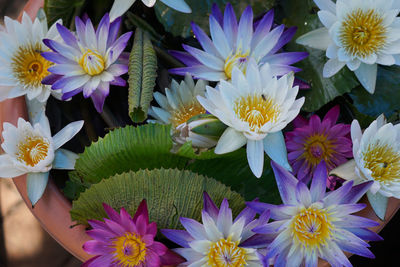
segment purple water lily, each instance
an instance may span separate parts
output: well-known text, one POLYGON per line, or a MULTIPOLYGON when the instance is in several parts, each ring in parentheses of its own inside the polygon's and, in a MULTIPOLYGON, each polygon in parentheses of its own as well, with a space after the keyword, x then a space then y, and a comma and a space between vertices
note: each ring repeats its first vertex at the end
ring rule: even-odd
POLYGON ((348 259, 343 252, 344 251, 370 258, 375 258, 368 248, 369 244, 363 240, 375 241, 382 240, 380 236, 367 228, 380 225, 372 220, 357 216, 351 214, 366 207, 366 204, 357 204, 358 200, 371 188, 372 182, 363 183, 353 187, 353 181, 344 183, 339 189, 326 193, 326 187, 327 175, 325 163, 321 162, 315 170, 310 189, 286 170, 272 161, 272 166, 283 203, 282 205, 275 205, 257 202, 251 202, 247 205, 261 214, 268 209, 274 222, 253 229, 254 232, 262 234, 276 234, 274 241, 269 245, 265 261, 270 259, 275 261, 275 266, 295 266, 299 266, 304 262, 306 266, 317 266, 319 257, 326 260, 333 266, 352 266, 348 259))
MULTIPOLYGON (((340 110, 339 106, 335 106, 326 114, 322 121, 317 115, 313 115, 308 121, 300 115, 293 121, 295 128, 292 132, 286 132, 286 144, 288 152, 288 159, 297 178, 307 183, 311 177, 317 166, 321 161, 325 161, 327 168, 327 172, 340 165, 346 162, 348 158, 352 158, 352 144, 350 136, 350 125, 341 123, 336 124, 339 116, 340 110)), ((331 177, 328 186, 333 189, 336 181, 331 177)))
POLYGON ((111 23, 107 13, 102 19, 96 31, 89 18, 85 23, 77 16, 75 20, 76 28, 76 35, 60 24, 57 24, 57 29, 64 42, 62 43, 49 39, 42 40, 53 52, 43 52, 41 56, 56 64, 48 69, 52 74, 45 78, 41 83, 52 85, 52 90, 61 89, 63 94, 63 100, 68 99, 82 91, 85 98, 91 97, 97 111, 101 113, 103 109, 104 102, 109 93, 110 85, 125 86, 127 82, 119 76, 128 72, 127 60, 123 52, 132 34, 131 32, 126 33, 117 39, 121 21, 120 17, 111 23))
POLYGON ((224 199, 219 210, 207 193, 204 193, 204 207, 202 213, 202 224, 190 218, 180 218, 181 223, 186 230, 180 230, 164 229, 160 231, 170 240, 183 247, 174 250, 188 261, 184 265, 197 266, 262 266, 259 258, 258 249, 266 246, 273 237, 267 234, 256 234, 251 230, 258 226, 266 225, 269 219, 269 211, 264 212, 258 219, 254 219, 256 214, 253 210, 247 207, 232 222, 232 212, 229 206, 227 199, 224 199))
POLYGON ((211 38, 196 24, 192 22, 192 29, 203 50, 198 49, 187 45, 182 45, 186 52, 171 51, 172 54, 184 63, 187 67, 173 69, 169 71, 174 74, 183 75, 189 73, 196 78, 212 81, 227 80, 231 79, 232 75, 232 71, 236 66, 245 73, 250 58, 254 59, 259 66, 267 63, 271 64, 272 76, 282 76, 292 71, 297 72, 301 69, 290 65, 307 57, 308 53, 302 52, 294 52, 276 53, 286 44, 291 40, 296 31, 296 27, 285 29, 284 25, 273 27, 274 14, 273 10, 269 11, 259 22, 255 27, 253 23, 253 12, 251 6, 248 6, 243 13, 238 24, 232 5, 227 3, 224 16, 216 4, 213 5, 212 12, 209 19, 211 38))

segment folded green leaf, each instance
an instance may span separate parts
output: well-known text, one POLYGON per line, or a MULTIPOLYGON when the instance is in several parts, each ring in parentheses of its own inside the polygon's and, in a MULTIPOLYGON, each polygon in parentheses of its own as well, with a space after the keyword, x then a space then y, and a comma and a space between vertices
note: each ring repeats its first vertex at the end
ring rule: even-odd
POLYGON ((88 219, 96 219, 100 220, 107 217, 101 203, 106 203, 117 210, 123 207, 131 214, 134 214, 140 202, 145 198, 148 204, 150 221, 155 221, 159 229, 166 228, 170 228, 174 229, 181 228, 179 221, 179 217, 188 217, 197 220, 201 220, 201 215, 203 192, 207 191, 213 200, 219 205, 225 197, 229 200, 230 207, 236 216, 245 206, 243 198, 239 194, 217 181, 188 171, 158 169, 154 170, 144 170, 117 175, 98 184, 94 185, 80 196, 78 200, 73 202, 73 206, 71 210, 71 218, 79 223, 86 224, 88 219))
POLYGON ((148 35, 139 28, 136 29, 135 38, 129 61, 129 94, 128 98, 129 104, 129 114, 133 122, 143 122, 147 117, 148 109, 153 98, 153 91, 157 74, 156 72, 157 68, 157 60, 156 55, 148 35))

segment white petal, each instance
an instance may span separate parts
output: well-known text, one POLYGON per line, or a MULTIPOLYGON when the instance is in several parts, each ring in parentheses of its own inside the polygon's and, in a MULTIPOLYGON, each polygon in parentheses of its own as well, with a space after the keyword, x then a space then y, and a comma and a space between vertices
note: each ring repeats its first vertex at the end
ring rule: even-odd
POLYGON ((369 93, 373 94, 375 90, 376 81, 377 75, 377 64, 370 65, 362 63, 358 69, 354 72, 358 79, 362 85, 369 93))
MULTIPOLYGON (((191 13, 192 11, 190 7, 189 7, 184 0, 160 0, 160 1, 174 9, 181 12, 186 13, 191 13)), ((155 0, 154 1, 155 3, 155 0)))
POLYGON ((6 154, 3 155, 0 155, 0 177, 3 178, 12 178, 17 177, 21 175, 26 173, 26 171, 24 171, 15 167, 12 157, 6 154))
POLYGON ((336 8, 334 3, 330 0, 314 0, 315 4, 322 10, 326 10, 329 11, 334 14, 336 13, 336 8))
POLYGON ((333 76, 334 75, 343 68, 346 64, 346 62, 341 62, 337 59, 329 59, 325 65, 324 66, 323 73, 323 77, 328 78, 333 76))
POLYGON ((367 194, 368 199, 376 215, 382 220, 386 219, 385 218, 386 211, 388 202, 388 198, 382 195, 378 192, 375 194, 371 193, 373 192, 368 191, 367 194))
POLYGON ((63 149, 58 149, 55 153, 55 157, 53 162, 52 164, 52 168, 54 169, 73 170, 77 159, 79 157, 77 154, 67 150, 63 149))
POLYGON ((356 173, 356 171, 355 173, 356 163, 354 159, 352 159, 341 165, 335 168, 329 172, 329 175, 334 175, 343 179, 348 180, 358 181, 360 179, 356 173))
POLYGON ((235 130, 234 128, 228 127, 224 132, 220 138, 215 149, 215 153, 218 154, 223 154, 231 152, 236 150, 240 148, 244 145, 246 144, 247 140, 245 136, 241 133, 235 130))
POLYGON ((325 10, 323 10, 318 12, 318 16, 321 21, 325 27, 329 29, 337 20, 336 16, 330 12, 325 10))
POLYGON ((28 197, 31 202, 31 203, 33 207, 42 196, 44 192, 48 182, 49 171, 45 173, 28 173, 27 178, 27 187, 28 197))
POLYGON ((289 163, 288 163, 286 146, 284 138, 284 137, 281 130, 277 132, 268 134, 263 141, 264 147, 264 149, 268 156, 277 163, 286 169, 290 171, 292 171, 292 169, 289 163))
POLYGON ((70 140, 80 131, 83 126, 84 122, 83 120, 79 121, 73 122, 66 126, 56 134, 53 138, 54 146, 54 150, 56 150, 70 140))
POLYGON ((325 50, 332 44, 332 40, 329 34, 329 33, 328 29, 324 27, 325 28, 320 28, 316 30, 307 33, 299 37, 296 41, 296 43, 314 48, 316 49, 325 50))
POLYGON ((253 173, 257 178, 260 178, 262 174, 264 162, 264 153, 263 140, 248 140, 247 143, 247 147, 246 149, 249 166, 253 173))
POLYGON ((132 6, 135 1, 136 0, 115 0, 110 12, 110 21, 114 21, 117 18, 121 16, 132 6))
POLYGON ((326 56, 331 59, 337 58, 338 54, 339 47, 337 46, 335 46, 337 45, 333 43, 327 48, 326 52, 326 56))
POLYGON ((358 69, 361 64, 361 61, 357 59, 352 59, 354 60, 351 60, 347 62, 347 67, 352 71, 356 71, 354 70, 358 69))

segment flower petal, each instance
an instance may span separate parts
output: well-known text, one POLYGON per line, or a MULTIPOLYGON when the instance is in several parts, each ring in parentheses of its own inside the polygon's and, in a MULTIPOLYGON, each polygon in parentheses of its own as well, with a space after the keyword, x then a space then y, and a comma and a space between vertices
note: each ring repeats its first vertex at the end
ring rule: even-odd
POLYGON ((376 215, 383 221, 385 218, 386 211, 388 202, 388 198, 382 195, 378 192, 374 194, 370 191, 368 191, 367 194, 368 199, 376 215))
POLYGON ((274 133, 270 133, 264 138, 263 143, 264 149, 268 156, 274 161, 286 169, 290 171, 293 170, 288 162, 286 146, 284 138, 282 131, 279 131, 274 133))
POLYGON ((263 140, 248 140, 247 143, 247 147, 246 149, 248 162, 251 170, 256 177, 259 178, 261 177, 263 171, 264 159, 264 153, 263 140))
POLYGON ((77 159, 79 157, 76 153, 63 149, 58 149, 57 151, 56 149, 54 160, 52 164, 52 168, 54 169, 73 170, 77 159))
POLYGON ((84 122, 83 120, 79 121, 76 121, 71 123, 66 126, 61 130, 54 136, 53 135, 53 140, 54 150, 56 150, 70 140, 80 131, 83 126, 84 122))
POLYGON ((245 136, 241 133, 235 130, 234 128, 228 127, 224 132, 220 138, 215 149, 215 153, 218 154, 223 154, 231 152, 236 150, 240 148, 244 145, 246 144, 247 140, 245 136))
POLYGON ((49 172, 45 172, 47 173, 28 173, 27 178, 27 189, 28 197, 31 202, 31 203, 33 207, 42 196, 44 192, 48 182, 49 172))
POLYGON ((123 15, 133 4, 136 0, 114 0, 114 3, 111 9, 110 14, 110 21, 113 21, 117 18, 123 15))
POLYGON ((325 28, 320 28, 316 30, 307 33, 299 37, 296 41, 296 43, 314 48, 316 49, 325 50, 329 47, 332 42, 328 29, 324 27, 325 28))
POLYGON ((273 161, 271 161, 271 163, 275 176, 277 184, 283 203, 289 205, 296 205, 298 204, 296 200, 296 188, 298 181, 293 175, 281 166, 273 161))

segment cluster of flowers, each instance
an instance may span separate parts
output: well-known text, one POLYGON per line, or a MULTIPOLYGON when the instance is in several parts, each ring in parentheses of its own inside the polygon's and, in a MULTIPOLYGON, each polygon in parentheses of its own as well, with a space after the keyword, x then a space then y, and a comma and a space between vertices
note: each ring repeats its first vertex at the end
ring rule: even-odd
MULTIPOLYGON (((378 225, 372 221, 351 214, 364 208, 365 204, 355 204, 366 193, 378 216, 384 219, 388 197, 400 198, 400 126, 387 123, 382 115, 363 132, 356 120, 351 125, 337 124, 339 107, 331 108, 322 121, 316 114, 308 120, 298 116, 305 98, 296 99, 301 83, 293 76, 299 69, 290 65, 306 58, 307 52, 282 52, 282 47, 292 39, 296 29, 274 24, 274 15, 272 10, 255 24, 251 7, 246 9, 238 22, 232 6, 228 3, 223 15, 215 4, 209 19, 211 39, 197 24, 192 24, 193 31, 202 49, 182 45, 186 52, 174 51, 170 52, 187 66, 170 70, 174 74, 186 76, 180 84, 174 80, 164 95, 158 92, 153 95, 160 107, 151 107, 149 113, 157 123, 172 124, 174 140, 178 145, 191 141, 195 148, 215 148, 215 153, 222 154, 234 151, 246 145, 247 157, 250 168, 256 177, 262 177, 265 152, 270 157, 283 204, 278 206, 254 201, 233 220, 227 201, 223 201, 219 210, 205 192, 202 224, 189 218, 181 218, 181 223, 186 230, 161 230, 165 236, 182 247, 174 251, 185 259, 185 266, 267 266, 272 263, 278 266, 298 266, 304 261, 307 266, 316 266, 319 257, 336 266, 351 264, 341 250, 368 257, 373 257, 365 240, 380 240, 379 236, 366 228, 378 225), (220 121, 227 127, 221 137, 198 135, 194 128, 212 121, 220 121), (348 181, 336 190, 334 177, 328 177, 329 172, 348 181), (282 130, 294 120, 295 129, 284 137, 282 130), (208 82, 218 82, 215 87, 207 86, 208 82), (192 119, 207 112, 209 116, 192 119), (326 193, 327 184, 333 191, 326 193), (312 177, 311 188, 306 186, 312 177)), ((31 106, 39 106, 39 112, 31 118, 31 123, 19 119, 17 127, 4 123, 2 147, 6 154, 0 156, 0 176, 9 178, 28 173, 28 195, 33 205, 41 198, 47 183, 49 170, 53 168, 73 169, 77 154, 59 148, 82 128, 83 122, 72 122, 52 138, 44 107, 50 94, 62 100, 67 100, 81 92, 85 98, 91 97, 97 111, 101 113, 111 85, 126 86, 126 81, 119 76, 128 72, 128 55, 123 52, 132 34, 128 32, 118 37, 122 14, 136 1, 116 1, 110 13, 103 17, 96 30, 90 20, 75 19, 76 32, 71 32, 58 21, 48 30, 46 21, 32 20, 24 13, 21 23, 5 17, 5 30, 0 32, 0 101, 24 95, 31 106)), ((398 13, 400 8, 395 1, 346 1, 314 0, 321 10, 318 14, 325 27, 300 37, 298 43, 325 50, 329 60, 324 67, 324 75, 328 77, 333 75, 345 65, 354 72, 364 87, 372 94, 375 88, 377 64, 391 65, 399 63, 400 41, 398 13)), ((109 218, 102 221, 89 221, 93 229, 87 232, 94 240, 87 242, 84 247, 87 252, 97 256, 84 264, 88 266, 157 266, 181 261, 161 243, 154 241, 157 231, 156 224, 149 221, 146 203, 142 202, 133 218, 123 209, 118 213, 108 206, 104 206, 109 218)), ((161 1, 182 12, 191 12, 185 1, 161 1)), ((151 7, 156 1, 142 0, 151 7)))

